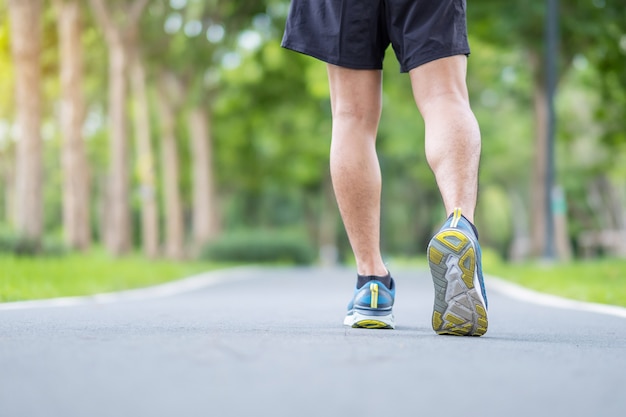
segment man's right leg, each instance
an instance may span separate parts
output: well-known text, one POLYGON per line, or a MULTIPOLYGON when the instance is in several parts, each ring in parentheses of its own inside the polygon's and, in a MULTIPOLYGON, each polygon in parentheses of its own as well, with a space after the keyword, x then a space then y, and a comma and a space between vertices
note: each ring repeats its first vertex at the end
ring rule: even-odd
POLYGON ((450 216, 442 228, 432 239, 428 247, 428 257, 435 290, 435 299, 433 313, 433 329, 439 334, 466 335, 479 336, 487 332, 487 300, 482 272, 481 253, 476 230, 472 223, 476 202, 481 141, 478 125, 470 108, 465 79, 466 69, 466 56, 459 55, 430 62, 411 71, 415 99, 426 123, 426 153, 428 161, 435 175, 447 212, 450 216))
POLYGON ((378 70, 357 70, 328 65, 328 74, 330 87, 333 123, 330 165, 334 190, 342 218, 357 263, 358 282, 354 297, 348 307, 348 312, 344 324, 354 327, 377 328, 395 328, 392 310, 395 293, 395 286, 384 264, 380 251, 380 219, 381 175, 375 147, 377 131, 381 113, 381 101, 382 73, 378 70))
POLYGON ((425 122, 426 132, 426 157, 436 179, 446 211, 449 215, 456 208, 461 208, 464 216, 473 222, 477 196, 478 172, 481 149, 481 139, 478 124, 470 107, 465 77, 466 73, 467 57, 459 55, 436 60, 413 69, 410 75, 416 102, 425 122))

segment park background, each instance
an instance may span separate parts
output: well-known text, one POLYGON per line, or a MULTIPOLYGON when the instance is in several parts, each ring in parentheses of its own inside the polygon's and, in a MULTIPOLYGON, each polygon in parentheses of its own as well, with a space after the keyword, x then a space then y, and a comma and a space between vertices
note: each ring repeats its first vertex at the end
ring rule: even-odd
MULTIPOLYGON (((282 0, 247 1, 233 0, 0 0, 0 301, 82 294, 146 285, 244 261, 329 265, 353 262, 333 197, 328 166, 331 119, 325 64, 280 48, 280 42, 290 2, 282 0)), ((548 0, 513 1, 481 0, 467 2, 471 52, 468 64, 468 83, 472 104, 482 130, 483 147, 477 220, 488 271, 534 287, 582 299, 626 305, 626 100, 626 11, 621 0, 576 0, 559 3, 559 41, 556 55, 557 80, 553 202, 554 250, 546 260, 547 201, 546 176, 550 166, 545 24, 548 0)), ((431 172, 424 157, 424 126, 412 98, 408 76, 401 73, 390 48, 385 62, 383 114, 377 143, 383 179, 382 246, 390 267, 423 262, 427 242, 446 216, 431 172)))

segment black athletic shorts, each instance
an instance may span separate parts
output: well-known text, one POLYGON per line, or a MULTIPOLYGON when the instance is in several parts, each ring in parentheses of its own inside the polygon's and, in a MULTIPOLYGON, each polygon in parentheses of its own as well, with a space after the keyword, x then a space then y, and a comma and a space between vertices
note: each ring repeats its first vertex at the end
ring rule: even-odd
POLYGON ((391 44, 400 63, 402 72, 407 72, 423 64, 437 59, 455 55, 468 55, 470 51, 467 36, 466 13, 466 0, 292 0, 282 43, 283 47, 312 56, 330 64, 356 69, 382 69, 385 50, 391 44))

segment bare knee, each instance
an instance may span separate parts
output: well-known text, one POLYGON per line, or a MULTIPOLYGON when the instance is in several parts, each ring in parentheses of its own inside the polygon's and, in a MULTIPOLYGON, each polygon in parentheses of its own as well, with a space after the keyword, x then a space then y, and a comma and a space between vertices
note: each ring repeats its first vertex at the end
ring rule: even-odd
POLYGON ((410 73, 413 92, 416 103, 422 114, 427 113, 433 109, 439 109, 447 106, 451 108, 462 109, 469 109, 469 97, 465 78, 466 74, 466 56, 454 56, 430 62, 414 69, 410 73))
POLYGON ((367 129, 377 128, 382 108, 381 84, 382 80, 381 72, 376 70, 356 70, 328 65, 328 72, 331 96, 333 123, 367 129))
POLYGON ((347 125, 370 130, 370 129, 376 129, 380 118, 380 109, 374 109, 368 106, 355 103, 337 103, 333 108, 332 115, 333 123, 347 125))
POLYGON ((452 90, 443 90, 436 92, 424 97, 416 97, 415 100, 420 112, 426 121, 431 117, 442 116, 449 119, 457 117, 463 117, 469 114, 473 114, 470 105, 469 100, 466 95, 458 91, 452 90))

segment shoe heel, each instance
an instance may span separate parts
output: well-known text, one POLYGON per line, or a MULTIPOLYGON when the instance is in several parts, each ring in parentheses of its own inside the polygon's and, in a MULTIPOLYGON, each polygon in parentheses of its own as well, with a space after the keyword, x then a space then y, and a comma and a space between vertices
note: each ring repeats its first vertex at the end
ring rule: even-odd
POLYGON ((457 229, 446 229, 434 236, 428 247, 428 259, 434 286, 435 294, 432 321, 433 330, 439 335, 481 336, 487 332, 487 313, 474 282, 474 276, 476 272, 476 248, 472 240, 465 234, 457 229))

